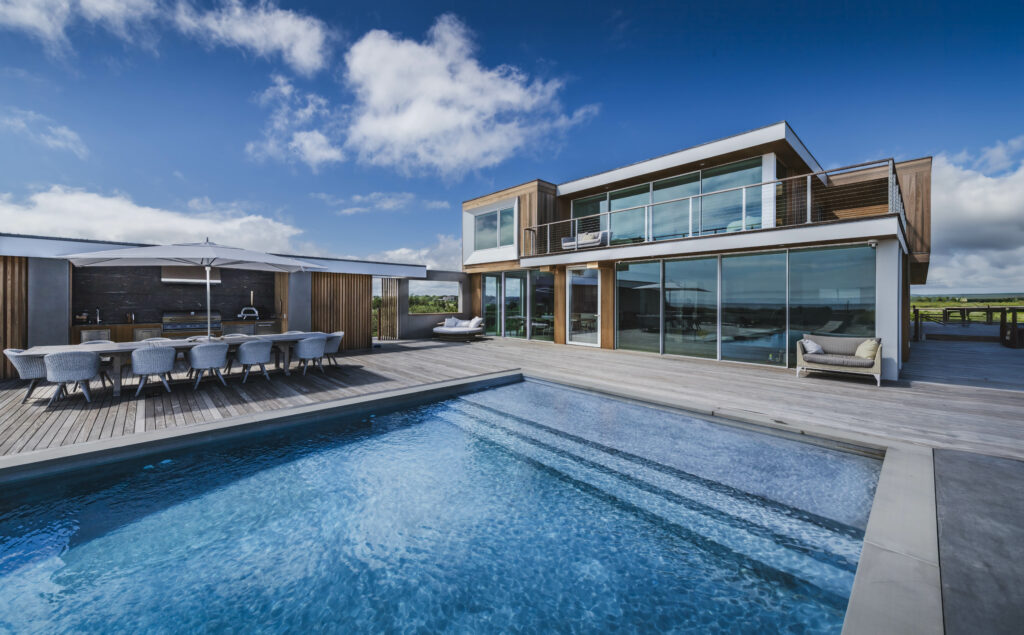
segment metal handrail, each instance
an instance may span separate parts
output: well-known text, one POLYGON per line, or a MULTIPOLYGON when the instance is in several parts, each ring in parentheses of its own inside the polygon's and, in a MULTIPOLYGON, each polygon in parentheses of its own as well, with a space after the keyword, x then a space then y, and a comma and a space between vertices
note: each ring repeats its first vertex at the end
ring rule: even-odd
MULTIPOLYGON (((889 181, 888 205, 890 213, 898 214, 906 227, 905 208, 894 159, 890 158, 874 161, 866 162, 779 179, 728 188, 634 206, 617 210, 610 210, 587 216, 566 219, 535 225, 523 229, 532 235, 536 244, 540 231, 547 227, 547 253, 551 253, 550 236, 552 227, 567 223, 573 227, 572 236, 577 235, 578 221, 582 219, 601 219, 601 226, 605 225, 603 218, 610 218, 612 214, 618 214, 641 209, 645 210, 645 231, 644 242, 651 242, 651 228, 652 222, 648 210, 655 207, 739 191, 744 192, 752 188, 774 187, 791 182, 803 181, 807 183, 807 201, 811 202, 811 190, 810 183, 814 177, 827 186, 829 175, 838 175, 861 169, 873 167, 888 168, 888 175, 884 177, 889 181)), ((751 231, 746 228, 746 197, 744 197, 742 208, 743 231, 751 231)), ((811 223, 811 205, 807 205, 807 223, 811 223)), ((688 234, 692 237, 692 227, 688 234)), ((574 246, 573 250, 580 249, 574 246)))

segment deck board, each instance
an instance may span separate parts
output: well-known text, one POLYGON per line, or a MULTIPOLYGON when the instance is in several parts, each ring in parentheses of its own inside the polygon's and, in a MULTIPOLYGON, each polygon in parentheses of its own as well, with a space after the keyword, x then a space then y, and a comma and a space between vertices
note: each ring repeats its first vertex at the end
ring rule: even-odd
POLYGON ((1024 389, 1016 389, 1017 377, 1024 377, 1024 352, 1001 348, 997 344, 965 342, 915 342, 912 361, 905 366, 905 380, 876 388, 871 381, 816 374, 796 380, 792 370, 657 355, 493 338, 472 343, 444 343, 433 341, 389 342, 374 350, 348 353, 339 358, 340 366, 287 375, 272 370, 272 382, 253 372, 243 386, 240 372, 230 373, 226 389, 215 379, 204 379, 196 392, 180 371, 169 395, 158 381, 146 386, 139 398, 133 397, 137 379, 128 379, 120 399, 93 381, 94 403, 86 405, 79 392, 47 408, 53 387, 42 385, 26 404, 21 404, 25 383, 15 380, 0 381, 0 456, 175 427, 199 425, 245 414, 263 412, 505 370, 521 369, 528 374, 700 411, 745 413, 793 425, 865 435, 875 439, 918 443, 1024 459, 1024 389), (985 359, 994 360, 995 370, 986 370, 985 359))

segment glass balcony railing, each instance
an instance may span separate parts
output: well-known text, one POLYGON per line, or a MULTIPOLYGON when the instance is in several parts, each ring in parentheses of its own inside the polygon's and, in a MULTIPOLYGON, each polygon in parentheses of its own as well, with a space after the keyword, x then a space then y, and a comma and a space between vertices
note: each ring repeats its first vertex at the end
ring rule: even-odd
POLYGON ((684 239, 771 228, 850 220, 866 217, 898 214, 905 221, 903 201, 893 160, 889 159, 804 175, 609 211, 535 226, 526 229, 525 257, 660 241, 684 239))

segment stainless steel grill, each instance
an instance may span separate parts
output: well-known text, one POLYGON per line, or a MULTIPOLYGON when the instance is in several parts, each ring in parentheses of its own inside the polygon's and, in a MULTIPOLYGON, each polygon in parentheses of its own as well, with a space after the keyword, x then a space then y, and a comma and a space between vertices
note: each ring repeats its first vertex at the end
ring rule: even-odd
MULTIPOLYGON (((207 317, 205 311, 188 312, 176 311, 174 312, 164 312, 162 316, 162 330, 165 335, 180 335, 184 336, 198 334, 205 335, 207 328, 207 317)), ((219 311, 212 311, 210 315, 211 321, 211 329, 218 332, 222 330, 221 317, 219 311)))

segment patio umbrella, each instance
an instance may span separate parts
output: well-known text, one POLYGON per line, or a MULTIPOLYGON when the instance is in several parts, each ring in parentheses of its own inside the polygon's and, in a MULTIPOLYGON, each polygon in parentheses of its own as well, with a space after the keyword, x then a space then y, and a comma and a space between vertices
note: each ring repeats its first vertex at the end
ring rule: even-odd
POLYGON ((211 336, 210 272, 213 267, 290 273, 315 269, 325 269, 325 267, 296 259, 212 243, 208 239, 201 243, 193 243, 124 248, 67 255, 62 256, 77 266, 203 266, 206 273, 207 335, 211 336))

